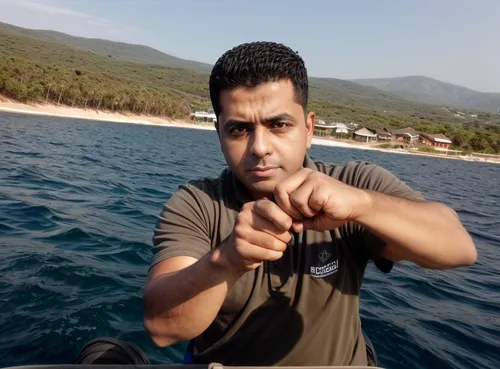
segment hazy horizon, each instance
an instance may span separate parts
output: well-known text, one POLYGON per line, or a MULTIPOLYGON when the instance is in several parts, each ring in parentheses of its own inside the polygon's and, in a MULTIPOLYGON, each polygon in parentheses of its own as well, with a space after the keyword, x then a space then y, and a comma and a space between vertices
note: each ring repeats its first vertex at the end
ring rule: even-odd
POLYGON ((146 45, 176 57, 213 64, 224 51, 240 43, 257 40, 269 40, 281 42, 297 50, 305 60, 310 76, 345 79, 361 79, 423 76, 483 92, 500 92, 500 51, 496 45, 500 30, 500 1, 486 0, 477 3, 461 0, 442 0, 436 3, 430 0, 401 2, 387 0, 373 1, 342 1, 314 0, 309 2, 255 1, 249 5, 243 2, 232 3, 226 0, 176 0, 139 2, 135 0, 123 1, 107 1, 75 0, 70 3, 59 0, 0 0, 0 21, 22 27, 57 31, 77 36, 146 45))

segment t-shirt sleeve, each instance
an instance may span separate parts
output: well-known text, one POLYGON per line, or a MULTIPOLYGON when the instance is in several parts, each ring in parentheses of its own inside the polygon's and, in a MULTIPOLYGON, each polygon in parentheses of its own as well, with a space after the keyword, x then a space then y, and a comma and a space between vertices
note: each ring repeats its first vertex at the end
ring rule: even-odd
MULTIPOLYGON (((372 164, 368 164, 364 163, 349 163, 346 168, 344 182, 359 188, 376 191, 388 195, 403 198, 414 201, 426 201, 421 193, 414 190, 403 181, 382 167, 372 164)), ((374 262, 378 269, 386 273, 390 272, 393 266, 393 262, 384 258, 382 254, 386 244, 383 240, 365 228, 359 225, 349 224, 346 229, 352 236, 352 245, 356 252, 363 262, 370 260, 374 262)))
POLYGON ((206 207, 200 196, 198 189, 190 184, 180 186, 178 191, 166 202, 159 216, 154 230, 153 239, 153 258, 150 268, 162 261, 177 256, 189 256, 199 259, 210 251, 211 247, 211 240, 209 231, 209 220, 206 207))

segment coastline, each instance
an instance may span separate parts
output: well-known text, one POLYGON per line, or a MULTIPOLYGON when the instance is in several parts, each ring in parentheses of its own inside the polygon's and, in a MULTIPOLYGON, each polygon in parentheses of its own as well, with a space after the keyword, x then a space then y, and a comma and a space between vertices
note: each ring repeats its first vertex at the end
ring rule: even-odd
POLYGON ((211 126, 198 124, 151 116, 142 115, 126 114, 115 112, 110 112, 99 110, 78 108, 66 106, 60 106, 49 104, 28 104, 11 101, 2 101, 0 98, 0 112, 45 116, 50 117, 68 118, 108 122, 149 125, 199 129, 210 130, 216 130, 211 126))
MULTIPOLYGON (((67 106, 58 106, 51 104, 27 104, 3 99, 0 96, 0 112, 34 115, 53 117, 78 119, 131 124, 137 124, 170 127, 174 127, 215 131, 215 127, 210 124, 203 124, 180 120, 176 120, 151 116, 142 115, 126 114, 115 112, 110 112, 91 109, 76 108, 67 106)), ((353 149, 371 150, 397 154, 416 155, 445 159, 466 160, 464 161, 495 163, 500 164, 500 158, 493 158, 462 156, 457 156, 409 151, 401 149, 384 149, 360 143, 351 143, 337 140, 318 137, 313 137, 312 141, 313 145, 353 149)))

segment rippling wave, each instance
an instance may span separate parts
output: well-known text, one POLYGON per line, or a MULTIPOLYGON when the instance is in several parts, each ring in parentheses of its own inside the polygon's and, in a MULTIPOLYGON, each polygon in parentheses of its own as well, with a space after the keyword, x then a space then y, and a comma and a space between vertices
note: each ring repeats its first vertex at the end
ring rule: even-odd
MULTIPOLYGON (((71 362, 85 342, 98 336, 111 336, 136 342, 156 364, 179 362, 183 354, 184 345, 161 350, 154 346, 142 327, 142 290, 151 256, 151 237, 156 218, 165 202, 181 183, 202 176, 217 175, 225 164, 214 132, 2 114, 0 120, 0 281, 0 364, 4 366, 71 362)), ((494 165, 357 150, 314 147, 310 154, 315 158, 330 162, 343 163, 349 160, 362 160, 378 163, 393 172, 431 200, 442 201, 455 209, 472 235, 479 251, 479 260, 474 266, 450 271, 430 271, 405 263, 398 264, 388 276, 369 267, 361 297, 362 326, 374 343, 382 365, 389 368, 491 368, 500 366, 500 292, 500 220, 498 216, 500 193, 500 167, 494 165)))

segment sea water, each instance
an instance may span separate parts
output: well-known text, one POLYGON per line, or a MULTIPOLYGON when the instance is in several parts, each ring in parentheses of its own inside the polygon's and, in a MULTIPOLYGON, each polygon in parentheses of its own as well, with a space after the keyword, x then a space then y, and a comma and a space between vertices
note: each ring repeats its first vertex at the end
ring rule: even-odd
MULTIPOLYGON (((0 115, 0 366, 59 363, 71 363, 78 351, 88 341, 99 336, 109 336, 131 341, 139 345, 154 363, 176 363, 181 362, 185 345, 181 344, 164 349, 156 348, 143 329, 141 297, 147 271, 151 258, 151 238, 156 219, 164 203, 181 183, 204 176, 217 176, 225 164, 215 132, 186 129, 6 114, 0 115)), ((409 368, 500 368, 500 165, 396 154, 365 150, 315 146, 309 151, 313 159, 336 163, 352 160, 376 163, 391 171, 430 200, 441 201, 455 209, 476 243, 480 257, 474 266, 448 271, 425 270, 408 263, 397 264, 388 276, 369 266, 361 294, 362 326, 376 347, 381 366, 394 369, 409 368)))

